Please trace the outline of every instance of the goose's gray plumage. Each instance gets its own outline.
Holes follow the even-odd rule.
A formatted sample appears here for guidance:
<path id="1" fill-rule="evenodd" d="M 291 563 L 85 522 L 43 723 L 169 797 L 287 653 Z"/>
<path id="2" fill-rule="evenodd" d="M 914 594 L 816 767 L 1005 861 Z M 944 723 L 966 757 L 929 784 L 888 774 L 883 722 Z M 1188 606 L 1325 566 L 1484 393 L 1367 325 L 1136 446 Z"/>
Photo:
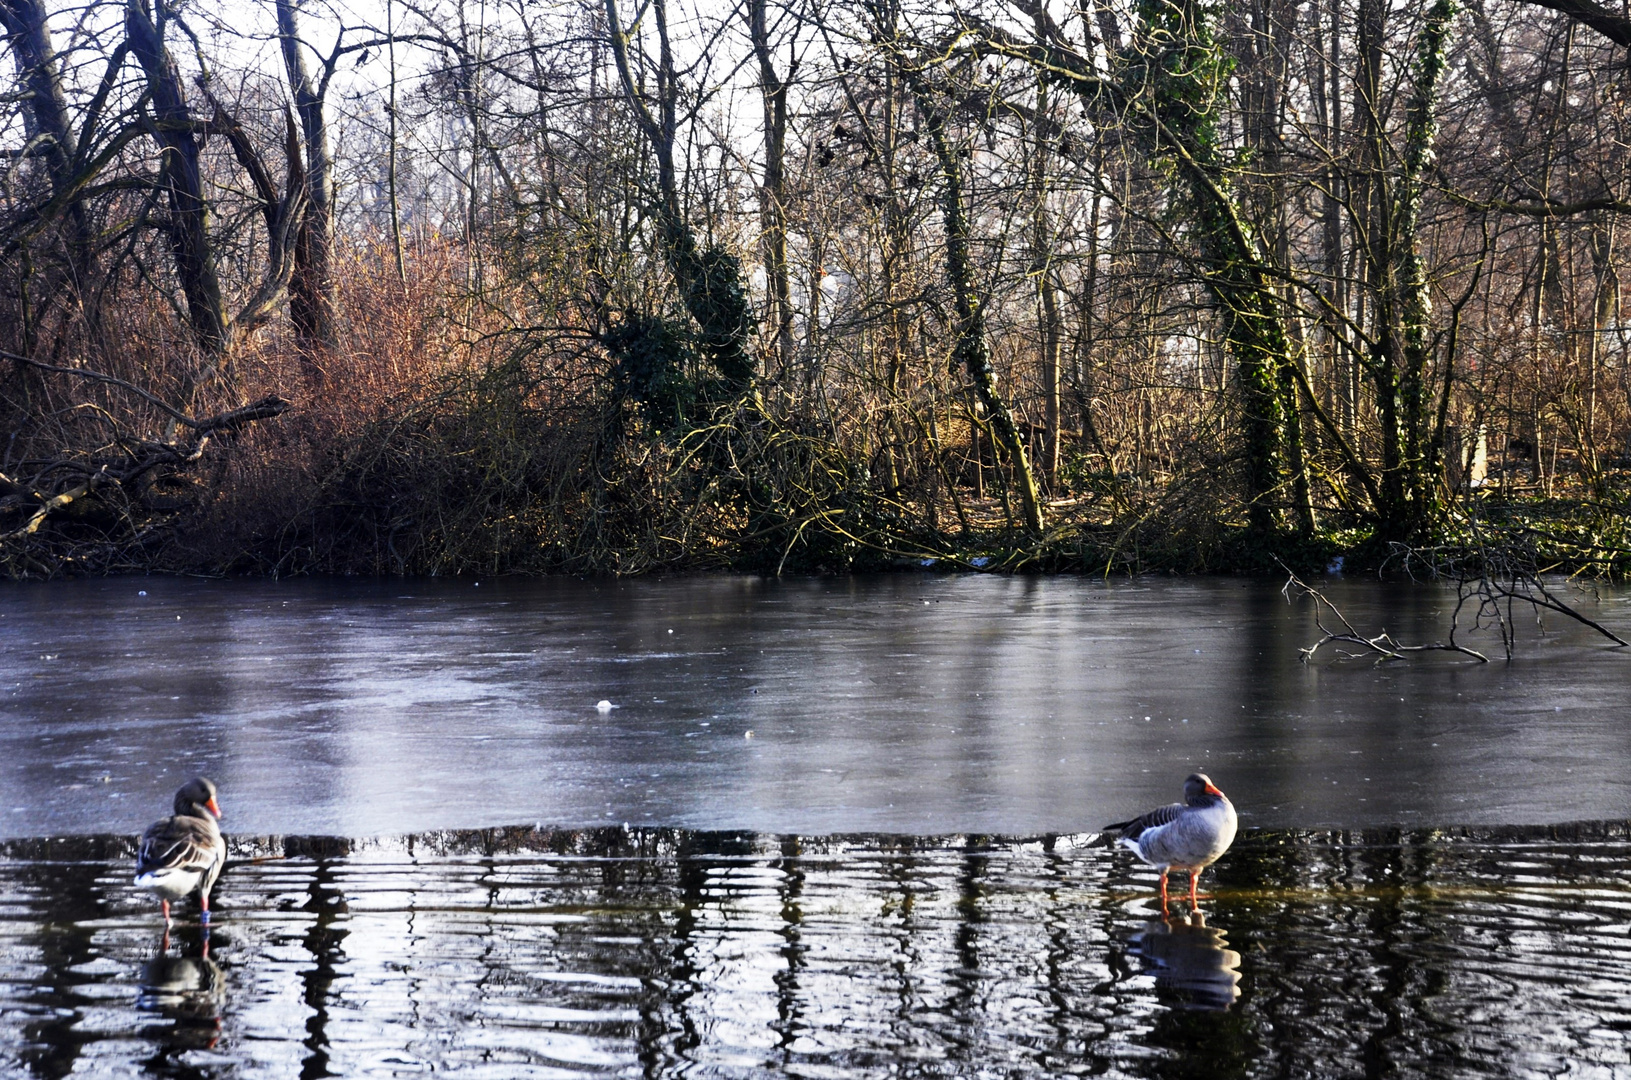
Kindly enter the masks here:
<path id="1" fill-rule="evenodd" d="M 1196 887 L 1199 873 L 1226 852 L 1235 837 L 1238 824 L 1236 811 L 1226 796 L 1203 773 L 1189 775 L 1184 783 L 1184 802 L 1163 806 L 1135 818 L 1105 827 L 1120 832 L 1119 842 L 1160 871 L 1160 886 L 1163 908 L 1167 901 L 1167 872 L 1174 869 L 1188 872 L 1190 876 L 1190 899 L 1192 906 L 1197 902 Z"/>
<path id="2" fill-rule="evenodd" d="M 200 896 L 201 917 L 206 923 L 209 918 L 209 894 L 225 863 L 226 846 L 217 824 L 221 814 L 214 783 L 199 776 L 178 790 L 173 803 L 174 814 L 151 825 L 142 836 L 138 852 L 135 883 L 137 887 L 152 892 L 160 898 L 166 926 L 170 925 L 170 903 L 195 893 Z"/>

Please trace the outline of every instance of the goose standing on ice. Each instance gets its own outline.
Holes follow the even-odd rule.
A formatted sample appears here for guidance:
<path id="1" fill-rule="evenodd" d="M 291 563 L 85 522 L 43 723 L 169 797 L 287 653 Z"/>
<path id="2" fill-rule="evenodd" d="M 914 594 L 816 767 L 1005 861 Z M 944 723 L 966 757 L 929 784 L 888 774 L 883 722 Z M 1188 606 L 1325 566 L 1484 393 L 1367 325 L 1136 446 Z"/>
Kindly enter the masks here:
<path id="1" fill-rule="evenodd" d="M 166 926 L 170 925 L 170 903 L 197 892 L 200 897 L 201 922 L 209 922 L 209 894 L 225 863 L 226 846 L 218 825 L 221 814 L 214 783 L 199 776 L 177 791 L 173 805 L 174 815 L 155 822 L 143 834 L 138 852 L 135 883 L 138 888 L 152 892 L 160 898 Z"/>
<path id="2" fill-rule="evenodd" d="M 1167 874 L 1169 870 L 1188 871 L 1190 878 L 1189 897 L 1192 909 L 1197 901 L 1196 887 L 1199 873 L 1226 852 L 1237 833 L 1237 814 L 1228 798 L 1203 773 L 1189 775 L 1184 784 L 1184 802 L 1166 805 L 1127 821 L 1105 826 L 1121 833 L 1119 842 L 1160 871 L 1160 893 L 1164 912 L 1167 905 Z"/>

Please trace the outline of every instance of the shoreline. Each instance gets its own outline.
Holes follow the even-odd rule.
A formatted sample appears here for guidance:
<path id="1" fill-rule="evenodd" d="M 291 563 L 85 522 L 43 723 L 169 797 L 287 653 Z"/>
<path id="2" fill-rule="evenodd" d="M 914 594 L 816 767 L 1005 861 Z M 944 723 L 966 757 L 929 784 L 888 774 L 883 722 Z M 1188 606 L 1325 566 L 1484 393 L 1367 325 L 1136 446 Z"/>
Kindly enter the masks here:
<path id="1" fill-rule="evenodd" d="M 231 865 L 250 861 L 306 858 L 321 860 L 373 855 L 444 858 L 532 855 L 591 859 L 788 858 L 787 845 L 798 845 L 797 857 L 840 855 L 852 849 L 889 849 L 926 852 L 967 851 L 1053 852 L 1114 847 L 1100 832 L 1020 834 L 980 833 L 917 834 L 849 832 L 815 835 L 642 826 L 611 826 L 577 829 L 521 825 L 483 829 L 456 829 L 364 837 L 307 834 L 227 836 Z M 1631 841 L 1631 818 L 1587 820 L 1548 824 L 1413 826 L 1345 829 L 1242 828 L 1236 845 L 1245 848 L 1273 847 L 1280 844 L 1348 849 L 1412 847 L 1430 843 L 1470 844 L 1597 843 Z M 105 833 L 0 839 L 0 861 L 102 862 L 135 857 L 137 836 Z"/>

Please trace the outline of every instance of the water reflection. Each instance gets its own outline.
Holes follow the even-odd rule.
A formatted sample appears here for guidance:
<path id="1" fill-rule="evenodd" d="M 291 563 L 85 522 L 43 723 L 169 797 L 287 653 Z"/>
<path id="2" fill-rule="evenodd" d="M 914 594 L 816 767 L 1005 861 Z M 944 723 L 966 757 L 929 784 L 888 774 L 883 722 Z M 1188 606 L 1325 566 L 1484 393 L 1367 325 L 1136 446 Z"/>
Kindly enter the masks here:
<path id="1" fill-rule="evenodd" d="M 1065 838 L 922 840 L 868 836 L 823 839 L 651 831 L 555 833 L 520 828 L 355 844 L 241 841 L 235 854 L 291 857 L 238 865 L 223 877 L 214 929 L 181 924 L 168 942 L 111 842 L 0 844 L 0 1076 L 390 1076 L 429 1071 L 500 1077 L 1093 1075 L 1163 1077 L 1631 1075 L 1631 827 L 1614 824 L 1570 829 L 1348 834 L 1247 834 L 1219 867 L 1215 893 L 1198 915 L 1153 920 L 1147 874 L 1103 848 Z"/>
<path id="2" fill-rule="evenodd" d="M 1153 975 L 1159 999 L 1176 1007 L 1223 1010 L 1233 1005 L 1240 996 L 1240 954 L 1228 948 L 1228 940 L 1222 928 L 1208 925 L 1203 911 L 1195 910 L 1184 915 L 1149 921 L 1128 938 L 1128 951 L 1142 962 L 1146 971 Z"/>
<path id="3" fill-rule="evenodd" d="M 311 874 L 301 911 L 310 916 L 301 944 L 312 959 L 310 965 L 301 973 L 302 997 L 310 1012 L 305 1024 L 306 1035 L 302 1042 L 307 1052 L 301 1068 L 301 1077 L 330 1075 L 330 1051 L 328 1031 L 331 1019 L 328 1003 L 337 998 L 335 985 L 344 969 L 346 958 L 342 945 L 348 935 L 346 898 L 337 885 L 334 864 L 319 860 Z"/>
<path id="4" fill-rule="evenodd" d="M 193 1050 L 214 1049 L 221 1035 L 221 1014 L 226 1001 L 226 981 L 221 967 L 210 957 L 210 928 L 205 926 L 192 933 L 184 929 L 177 932 L 179 951 L 171 953 L 171 935 L 166 931 L 160 938 L 157 953 L 142 966 L 135 1007 L 138 1012 L 154 1014 L 164 1022 L 151 1023 L 137 1029 L 140 1035 L 157 1045 L 159 1061 Z"/>

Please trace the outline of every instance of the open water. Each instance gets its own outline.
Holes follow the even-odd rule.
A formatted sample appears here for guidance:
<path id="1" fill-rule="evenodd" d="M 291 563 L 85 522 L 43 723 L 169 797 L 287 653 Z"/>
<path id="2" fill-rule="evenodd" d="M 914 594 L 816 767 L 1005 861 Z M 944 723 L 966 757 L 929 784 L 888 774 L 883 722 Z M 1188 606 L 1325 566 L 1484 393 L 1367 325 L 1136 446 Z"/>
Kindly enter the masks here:
<path id="1" fill-rule="evenodd" d="M 244 844 L 238 853 L 294 855 L 227 871 L 205 953 L 200 927 L 185 919 L 166 943 L 153 905 L 130 893 L 130 864 L 113 840 L 14 844 L 0 867 L 0 1073 L 21 1076 L 317 1077 L 321 1076 L 702 1077 L 1619 1077 L 1631 1075 L 1631 833 L 1624 824 L 1561 829 L 1249 834 L 1209 876 L 1198 920 L 1178 901 L 1163 922 L 1147 873 L 1087 836 L 1032 840 L 779 837 L 655 831 L 446 833 L 364 845 L 303 841 Z"/>

